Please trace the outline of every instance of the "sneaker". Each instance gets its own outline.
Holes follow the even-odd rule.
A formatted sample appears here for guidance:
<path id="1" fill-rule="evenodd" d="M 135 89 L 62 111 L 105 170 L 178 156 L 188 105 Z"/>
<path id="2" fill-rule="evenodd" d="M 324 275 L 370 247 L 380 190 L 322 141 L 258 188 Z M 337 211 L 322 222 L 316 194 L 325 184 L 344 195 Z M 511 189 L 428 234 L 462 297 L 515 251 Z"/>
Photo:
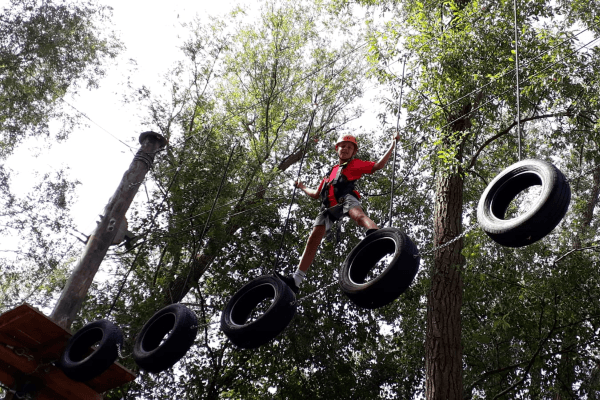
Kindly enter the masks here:
<path id="1" fill-rule="evenodd" d="M 299 288 L 296 284 L 294 279 L 291 275 L 289 276 L 285 276 L 281 274 L 276 272 L 275 275 L 288 286 L 290 287 L 292 291 L 296 294 L 299 292 Z"/>

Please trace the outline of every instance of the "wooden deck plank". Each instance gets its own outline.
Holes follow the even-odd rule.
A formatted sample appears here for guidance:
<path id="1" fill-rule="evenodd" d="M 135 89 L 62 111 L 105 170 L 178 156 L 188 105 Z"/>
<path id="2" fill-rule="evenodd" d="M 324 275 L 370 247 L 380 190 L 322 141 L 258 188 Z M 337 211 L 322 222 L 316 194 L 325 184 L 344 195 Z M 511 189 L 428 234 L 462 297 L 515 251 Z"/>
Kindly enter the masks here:
<path id="1" fill-rule="evenodd" d="M 44 384 L 44 389 L 38 395 L 38 399 L 101 400 L 99 393 L 121 386 L 135 379 L 135 375 L 119 364 L 115 363 L 101 375 L 86 383 L 75 382 L 66 377 L 63 372 L 51 363 L 58 360 L 72 334 L 26 303 L 5 313 L 0 316 L 0 382 L 9 387 L 13 386 L 19 377 L 27 375 L 41 379 Z"/>

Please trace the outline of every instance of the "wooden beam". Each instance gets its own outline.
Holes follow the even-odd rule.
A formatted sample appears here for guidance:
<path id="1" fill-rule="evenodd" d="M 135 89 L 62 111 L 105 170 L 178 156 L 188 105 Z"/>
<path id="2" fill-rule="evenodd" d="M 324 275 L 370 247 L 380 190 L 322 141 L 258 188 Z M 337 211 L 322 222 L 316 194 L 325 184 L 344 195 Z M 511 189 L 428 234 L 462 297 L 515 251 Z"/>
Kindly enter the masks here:
<path id="1" fill-rule="evenodd" d="M 123 385 L 135 379 L 135 375 L 116 362 L 112 364 L 110 368 L 99 376 L 87 382 L 75 382 L 68 378 L 55 364 L 60 357 L 71 335 L 69 331 L 60 326 L 40 312 L 27 304 L 18 307 L 0 315 L 0 380 L 6 387 L 13 388 L 24 379 L 30 379 L 38 382 L 39 388 L 35 398 L 41 400 L 69 399 L 74 400 L 102 400 L 101 393 Z"/>
<path id="2" fill-rule="evenodd" d="M 166 138 L 154 132 L 146 132 L 141 134 L 140 139 L 141 147 L 135 156 L 129 168 L 124 175 L 116 191 L 105 208 L 103 215 L 94 232 L 90 237 L 81 257 L 64 288 L 51 316 L 53 320 L 65 329 L 69 329 L 81 308 L 90 286 L 107 251 L 124 219 L 126 213 L 146 174 L 151 167 L 157 152 L 167 144 Z"/>

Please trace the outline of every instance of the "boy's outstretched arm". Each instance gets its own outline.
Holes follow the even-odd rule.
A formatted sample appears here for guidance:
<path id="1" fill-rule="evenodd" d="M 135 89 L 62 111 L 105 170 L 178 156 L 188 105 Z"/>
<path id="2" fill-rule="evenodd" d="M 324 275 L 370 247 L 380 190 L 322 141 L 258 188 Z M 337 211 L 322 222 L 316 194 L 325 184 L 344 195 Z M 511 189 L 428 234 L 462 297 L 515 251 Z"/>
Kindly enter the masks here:
<path id="1" fill-rule="evenodd" d="M 319 199 L 320 195 L 320 190 L 321 186 L 318 186 L 320 187 L 316 189 L 312 188 L 309 188 L 299 181 L 295 182 L 295 187 L 299 188 L 305 192 L 306 194 L 314 199 Z"/>
<path id="2" fill-rule="evenodd" d="M 390 147 L 381 159 L 376 162 L 372 169 L 372 173 L 381 169 L 384 168 L 388 161 L 395 147 L 395 145 L 400 138 L 400 134 L 396 134 L 393 136 L 393 140 L 390 146 Z"/>

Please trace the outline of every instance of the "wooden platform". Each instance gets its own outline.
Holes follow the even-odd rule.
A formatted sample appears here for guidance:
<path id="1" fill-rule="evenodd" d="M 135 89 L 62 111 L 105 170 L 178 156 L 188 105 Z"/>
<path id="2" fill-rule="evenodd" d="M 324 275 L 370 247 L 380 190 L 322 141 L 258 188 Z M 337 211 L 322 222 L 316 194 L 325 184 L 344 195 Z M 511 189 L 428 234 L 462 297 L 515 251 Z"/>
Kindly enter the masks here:
<path id="1" fill-rule="evenodd" d="M 59 399 L 78 400 L 102 400 L 101 393 L 123 385 L 135 379 L 134 374 L 116 362 L 106 371 L 101 375 L 85 383 L 74 382 L 65 376 L 63 372 L 51 363 L 59 359 L 71 334 L 34 308 L 25 304 L 0 315 L 0 380 L 5 386 L 12 388 L 19 382 L 25 379 L 41 383 L 42 389 L 37 393 L 35 400 L 55 400 Z"/>

